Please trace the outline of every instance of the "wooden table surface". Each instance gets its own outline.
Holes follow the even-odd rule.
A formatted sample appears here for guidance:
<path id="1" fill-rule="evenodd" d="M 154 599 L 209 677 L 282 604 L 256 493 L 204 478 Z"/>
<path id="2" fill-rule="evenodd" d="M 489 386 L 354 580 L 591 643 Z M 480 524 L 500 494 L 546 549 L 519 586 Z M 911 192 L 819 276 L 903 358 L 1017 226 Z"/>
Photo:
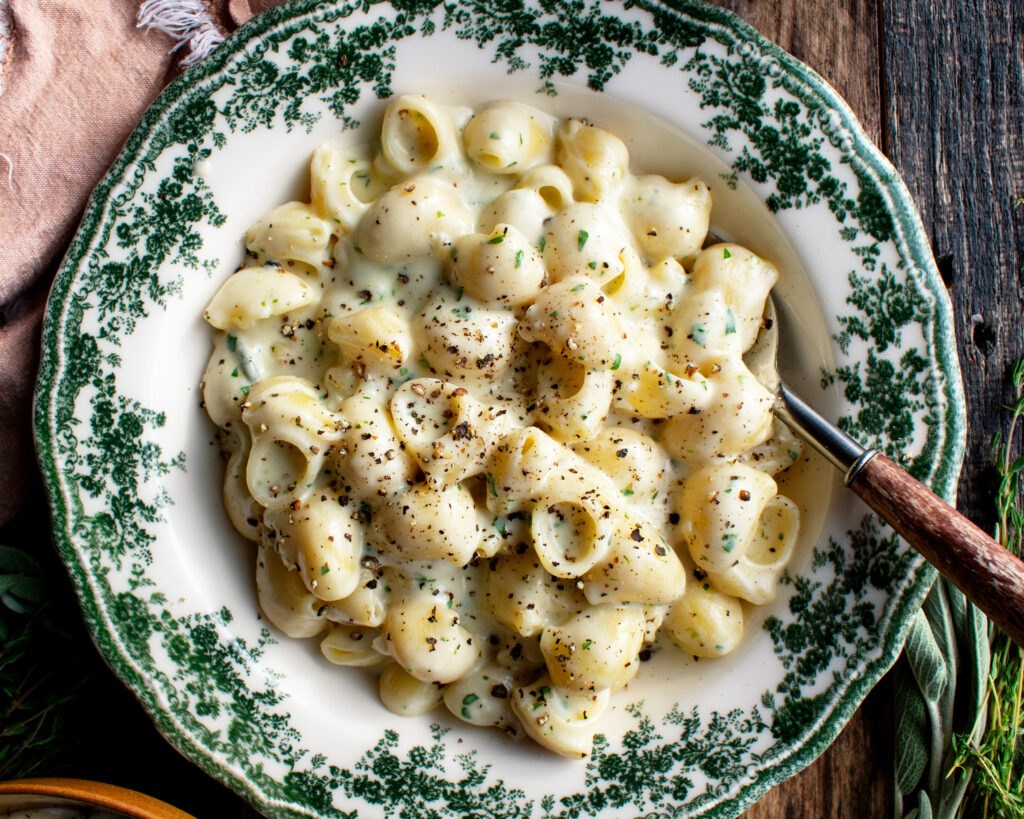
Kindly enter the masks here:
<path id="1" fill-rule="evenodd" d="M 993 473 L 987 466 L 988 440 L 1003 418 L 1007 368 L 1024 350 L 1024 289 L 1020 281 L 1024 245 L 1024 0 L 711 0 L 738 13 L 762 33 L 820 72 L 848 101 L 870 135 L 900 171 L 919 209 L 953 302 L 969 411 L 967 457 L 960 485 L 959 508 L 985 528 L 992 528 Z M 157 733 L 134 699 L 104 666 L 90 646 L 73 659 L 75 670 L 93 679 L 82 693 L 92 705 L 81 718 L 82 731 L 100 731 L 95 748 L 70 766 L 44 772 L 98 779 L 148 792 L 200 817 L 254 817 L 258 815 L 239 798 L 180 757 Z M 766 795 L 743 815 L 747 819 L 774 817 L 877 817 L 893 815 L 893 710 L 891 685 L 883 679 L 833 745 L 808 769 Z M 47 514 L 39 491 L 34 503 L 10 526 L 0 531 L 0 542 L 19 544 L 38 538 L 38 523 Z"/>

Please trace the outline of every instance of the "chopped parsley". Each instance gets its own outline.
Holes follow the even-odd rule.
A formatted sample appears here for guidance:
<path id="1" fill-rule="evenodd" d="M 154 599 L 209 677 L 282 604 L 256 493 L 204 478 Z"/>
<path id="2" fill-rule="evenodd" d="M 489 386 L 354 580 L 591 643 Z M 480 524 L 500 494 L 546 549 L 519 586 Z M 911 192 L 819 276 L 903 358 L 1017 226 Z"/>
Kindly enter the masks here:
<path id="1" fill-rule="evenodd" d="M 463 699 L 461 713 L 464 718 L 469 719 L 470 715 L 468 707 L 479 700 L 479 696 L 474 693 L 468 693 Z"/>

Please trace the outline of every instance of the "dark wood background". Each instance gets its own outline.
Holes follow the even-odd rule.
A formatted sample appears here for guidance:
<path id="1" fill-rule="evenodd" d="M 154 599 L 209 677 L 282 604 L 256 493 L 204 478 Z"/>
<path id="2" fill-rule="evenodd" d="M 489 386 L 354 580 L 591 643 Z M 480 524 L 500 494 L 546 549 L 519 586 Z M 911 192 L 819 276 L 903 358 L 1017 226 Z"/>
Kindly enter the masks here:
<path id="1" fill-rule="evenodd" d="M 1008 367 L 1024 351 L 1021 273 L 1024 233 L 1024 141 L 1024 0 L 711 0 L 739 14 L 761 32 L 821 73 L 848 101 L 870 135 L 900 171 L 919 209 L 953 302 L 969 412 L 967 455 L 960 487 L 959 508 L 986 529 L 992 528 L 993 475 L 988 466 L 988 441 L 1004 419 Z M 93 749 L 45 773 L 98 779 L 140 790 L 171 802 L 198 817 L 257 817 L 243 801 L 184 760 L 157 733 L 134 699 L 101 662 L 82 631 L 83 655 L 65 659 L 63 673 L 91 679 L 80 695 L 87 705 L 76 729 L 97 736 Z M 745 819 L 785 817 L 880 817 L 893 815 L 893 710 L 891 685 L 885 679 L 869 696 L 834 744 L 807 770 L 772 791 L 744 814 Z M 14 523 L 0 531 L 0 543 L 38 546 L 45 505 L 38 489 L 35 500 Z M 70 602 L 67 629 L 81 631 Z"/>
<path id="2" fill-rule="evenodd" d="M 1020 279 L 1024 240 L 1024 185 L 1024 0 L 711 0 L 738 13 L 762 33 L 819 72 L 847 100 L 873 140 L 897 167 L 919 208 L 941 272 L 952 299 L 968 408 L 967 454 L 959 488 L 959 509 L 989 531 L 993 525 L 994 476 L 988 461 L 989 439 L 1005 418 L 1006 375 L 1015 358 L 1024 354 L 1024 293 Z M 785 817 L 872 817 L 893 815 L 893 720 L 891 687 L 887 679 L 872 692 L 834 744 L 811 767 L 771 792 L 744 814 L 745 819 Z"/>

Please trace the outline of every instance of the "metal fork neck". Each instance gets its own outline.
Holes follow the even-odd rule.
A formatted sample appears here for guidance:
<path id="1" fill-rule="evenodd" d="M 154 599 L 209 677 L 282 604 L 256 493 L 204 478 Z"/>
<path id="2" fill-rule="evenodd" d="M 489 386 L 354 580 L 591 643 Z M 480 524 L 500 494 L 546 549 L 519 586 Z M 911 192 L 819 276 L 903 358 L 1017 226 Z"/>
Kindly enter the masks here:
<path id="1" fill-rule="evenodd" d="M 850 436 L 828 421 L 780 382 L 774 411 L 776 416 L 799 436 L 844 473 L 844 481 L 848 486 L 853 482 L 860 470 L 878 453 L 873 449 L 866 449 Z"/>

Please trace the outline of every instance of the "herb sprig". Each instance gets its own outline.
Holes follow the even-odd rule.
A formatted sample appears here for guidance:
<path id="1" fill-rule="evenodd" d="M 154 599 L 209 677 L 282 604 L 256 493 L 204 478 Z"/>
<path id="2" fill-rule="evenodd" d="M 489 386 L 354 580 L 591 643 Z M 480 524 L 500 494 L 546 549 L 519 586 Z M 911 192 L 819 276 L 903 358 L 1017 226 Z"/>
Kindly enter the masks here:
<path id="1" fill-rule="evenodd" d="M 83 667 L 83 658 L 76 638 L 64 632 L 59 625 L 68 616 L 56 609 L 53 599 L 58 590 L 52 580 L 47 581 L 48 570 L 27 552 L 0 544 L 0 779 L 20 778 L 40 774 L 52 774 L 77 751 L 81 736 L 82 709 L 75 702 L 91 679 Z"/>
<path id="2" fill-rule="evenodd" d="M 1021 648 L 994 626 L 990 626 L 991 662 L 986 697 L 986 707 L 979 712 L 978 722 L 968 734 L 954 736 L 953 743 L 956 754 L 949 776 L 959 770 L 971 777 L 958 815 L 984 819 L 1024 815 L 1024 661 Z M 996 495 L 997 520 L 995 538 L 1001 545 L 1019 556 L 1024 538 L 1024 507 L 1021 497 L 1024 454 L 1017 455 L 1014 438 L 1018 423 L 1024 415 L 1024 357 L 1016 362 L 1012 374 L 1014 397 L 1009 428 L 1004 442 L 997 432 L 990 448 L 1001 480 Z"/>

